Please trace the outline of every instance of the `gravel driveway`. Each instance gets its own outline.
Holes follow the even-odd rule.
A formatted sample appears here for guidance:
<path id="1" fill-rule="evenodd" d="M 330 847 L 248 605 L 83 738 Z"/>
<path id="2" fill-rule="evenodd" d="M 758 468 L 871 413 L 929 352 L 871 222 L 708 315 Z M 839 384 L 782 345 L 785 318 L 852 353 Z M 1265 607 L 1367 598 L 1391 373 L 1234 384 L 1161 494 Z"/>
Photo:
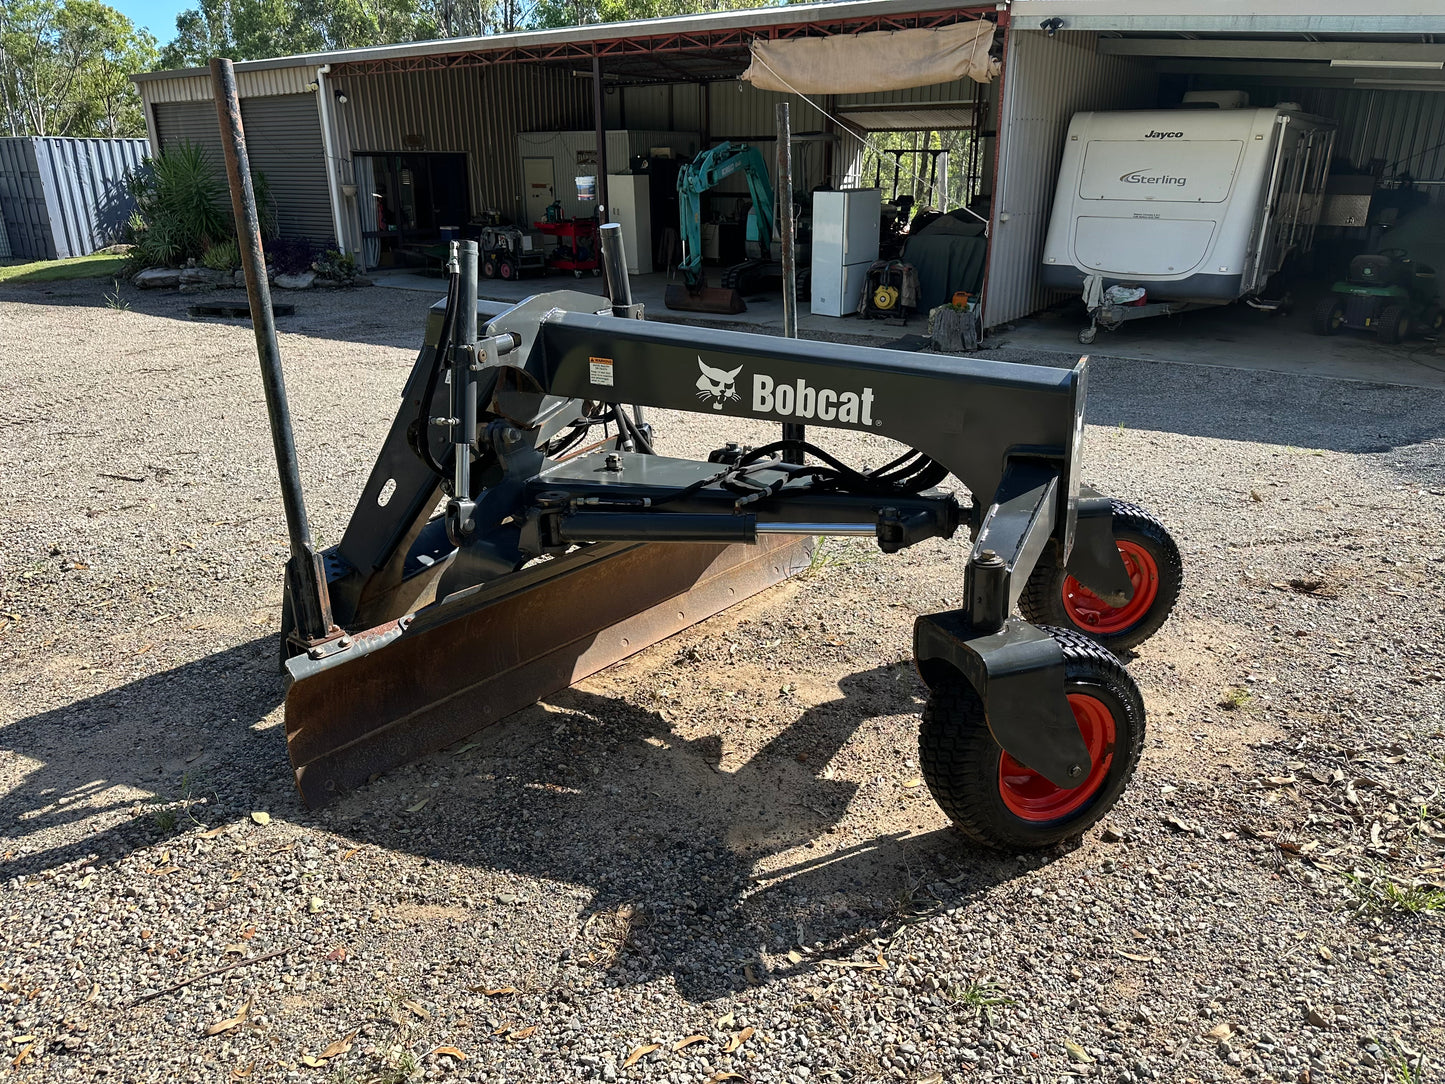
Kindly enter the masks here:
<path id="1" fill-rule="evenodd" d="M 249 327 L 185 319 L 185 299 L 121 291 L 121 310 L 84 282 L 0 291 L 0 893 L 0 1051 L 14 1080 L 660 1081 L 1439 1081 L 1445 989 L 1445 395 L 1424 390 L 1098 358 L 1092 374 L 1086 474 L 1095 486 L 1149 507 L 1173 527 L 1186 563 L 1186 590 L 1173 620 L 1129 662 L 1151 712 L 1140 773 L 1111 817 L 1078 844 L 1018 859 L 963 843 L 918 784 L 915 726 L 923 690 L 908 661 L 913 616 L 958 600 L 965 548 L 929 542 L 890 559 L 861 543 L 828 543 L 814 571 L 313 814 L 298 805 L 285 756 L 275 658 L 285 540 Z M 282 338 L 309 502 L 323 544 L 336 541 L 394 409 L 430 297 L 375 289 L 299 296 Z M 664 450 L 696 452 L 736 434 L 713 418 L 657 416 Z M 878 463 L 886 452 L 860 435 L 829 439 L 851 461 Z"/>

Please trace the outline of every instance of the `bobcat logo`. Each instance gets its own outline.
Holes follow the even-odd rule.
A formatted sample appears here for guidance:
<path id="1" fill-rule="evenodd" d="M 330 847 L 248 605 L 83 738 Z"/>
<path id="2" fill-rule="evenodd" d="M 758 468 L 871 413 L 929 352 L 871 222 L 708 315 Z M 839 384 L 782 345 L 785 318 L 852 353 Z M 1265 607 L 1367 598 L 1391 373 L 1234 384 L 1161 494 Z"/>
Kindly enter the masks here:
<path id="1" fill-rule="evenodd" d="M 699 356 L 698 363 L 701 374 L 696 383 L 698 398 L 705 401 L 711 400 L 713 409 L 720 410 L 725 402 L 740 400 L 735 388 L 736 379 L 742 369 L 742 365 L 730 371 L 709 367 Z"/>

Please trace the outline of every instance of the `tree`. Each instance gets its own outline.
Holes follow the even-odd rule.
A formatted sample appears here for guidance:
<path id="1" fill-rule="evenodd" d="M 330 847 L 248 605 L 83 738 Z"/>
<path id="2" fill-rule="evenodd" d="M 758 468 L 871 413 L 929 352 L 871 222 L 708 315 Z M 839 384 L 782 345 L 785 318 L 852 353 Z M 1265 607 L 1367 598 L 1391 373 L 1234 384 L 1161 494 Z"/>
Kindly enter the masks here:
<path id="1" fill-rule="evenodd" d="M 145 31 L 138 31 L 125 15 L 97 0 L 6 0 L 0 4 L 0 107 L 6 135 L 116 136 L 145 134 L 144 120 L 130 74 L 151 67 L 156 56 L 155 39 Z"/>
<path id="2" fill-rule="evenodd" d="M 768 0 L 537 0 L 531 6 L 526 26 L 540 28 L 551 28 L 598 23 L 608 23 L 767 6 Z"/>
<path id="3" fill-rule="evenodd" d="M 546 28 L 750 7 L 766 0 L 203 0 L 177 17 L 177 37 L 161 52 L 159 68 L 202 67 L 210 57 L 223 55 L 240 61 L 321 51 L 438 38 L 503 33 L 521 29 Z"/>
<path id="4" fill-rule="evenodd" d="M 159 67 L 166 69 L 202 66 L 213 56 L 226 56 L 235 60 L 248 60 L 438 37 L 439 24 L 429 6 L 409 0 L 200 0 L 199 5 L 178 15 L 176 37 L 160 54 Z"/>

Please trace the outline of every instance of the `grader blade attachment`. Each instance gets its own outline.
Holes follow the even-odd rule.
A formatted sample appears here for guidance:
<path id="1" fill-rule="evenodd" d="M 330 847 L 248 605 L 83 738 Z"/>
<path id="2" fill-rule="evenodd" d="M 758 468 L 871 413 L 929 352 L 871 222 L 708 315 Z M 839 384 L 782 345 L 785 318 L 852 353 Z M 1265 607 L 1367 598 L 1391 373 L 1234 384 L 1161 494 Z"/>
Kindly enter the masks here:
<path id="1" fill-rule="evenodd" d="M 313 808 L 389 769 L 446 746 L 801 571 L 809 565 L 811 538 L 767 536 L 757 545 L 603 543 L 587 547 L 510 575 L 499 583 L 465 591 L 401 619 L 315 647 L 289 661 L 285 713 L 288 752 L 302 799 Z"/>

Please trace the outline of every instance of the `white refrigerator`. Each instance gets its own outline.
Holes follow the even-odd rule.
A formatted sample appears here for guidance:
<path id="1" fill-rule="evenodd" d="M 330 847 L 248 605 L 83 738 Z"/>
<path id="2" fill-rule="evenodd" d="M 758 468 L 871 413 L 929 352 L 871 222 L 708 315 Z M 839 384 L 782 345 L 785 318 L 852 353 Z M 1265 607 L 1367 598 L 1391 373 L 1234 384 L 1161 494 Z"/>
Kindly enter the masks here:
<path id="1" fill-rule="evenodd" d="M 621 225 L 629 274 L 638 275 L 653 273 L 651 225 L 650 177 L 646 175 L 624 175 L 612 174 L 607 177 L 609 206 L 607 210 L 607 220 Z"/>
<path id="2" fill-rule="evenodd" d="M 881 202 L 881 189 L 870 188 L 814 192 L 813 200 L 811 291 L 811 312 L 816 315 L 839 317 L 856 313 L 866 283 L 868 268 L 878 258 Z"/>

